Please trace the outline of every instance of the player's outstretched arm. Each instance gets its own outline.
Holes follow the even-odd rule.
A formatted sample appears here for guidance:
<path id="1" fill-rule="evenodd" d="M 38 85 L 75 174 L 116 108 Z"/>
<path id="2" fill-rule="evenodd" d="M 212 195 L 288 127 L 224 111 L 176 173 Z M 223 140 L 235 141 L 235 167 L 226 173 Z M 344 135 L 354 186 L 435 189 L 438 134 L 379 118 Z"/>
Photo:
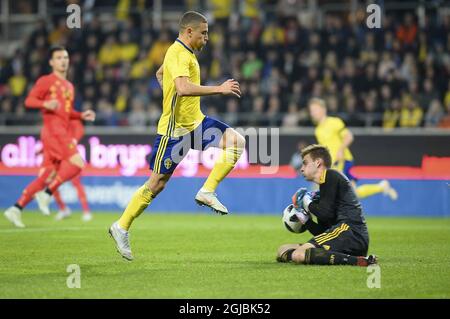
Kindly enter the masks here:
<path id="1" fill-rule="evenodd" d="M 178 96 L 200 96 L 220 94 L 225 95 L 232 95 L 240 98 L 241 94 L 239 83 L 235 79 L 230 79 L 224 82 L 219 86 L 203 86 L 195 84 L 189 81 L 189 78 L 185 76 L 175 78 L 175 85 Z"/>

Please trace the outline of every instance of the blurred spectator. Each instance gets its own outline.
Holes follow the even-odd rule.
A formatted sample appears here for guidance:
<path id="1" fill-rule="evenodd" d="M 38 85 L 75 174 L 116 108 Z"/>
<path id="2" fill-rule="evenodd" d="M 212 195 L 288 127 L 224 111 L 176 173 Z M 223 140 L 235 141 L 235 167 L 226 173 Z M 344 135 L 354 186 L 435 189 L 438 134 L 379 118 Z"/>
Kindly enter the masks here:
<path id="1" fill-rule="evenodd" d="M 279 119 L 280 111 L 280 99 L 275 95 L 269 98 L 267 114 L 268 122 L 269 120 L 268 126 L 275 127 L 280 126 L 281 122 L 280 117 Z"/>
<path id="2" fill-rule="evenodd" d="M 431 102 L 425 116 L 425 127 L 437 127 L 444 115 L 443 109 L 441 104 L 439 100 L 435 99 L 431 101 Z"/>
<path id="3" fill-rule="evenodd" d="M 262 38 L 261 40 L 263 45 L 273 48 L 284 43 L 284 32 L 282 28 L 273 21 L 269 21 L 265 27 L 264 30 L 262 34 Z"/>
<path id="4" fill-rule="evenodd" d="M 157 125 L 159 119 L 161 114 L 161 110 L 159 106 L 155 103 L 151 102 L 149 105 L 147 113 L 148 124 L 153 126 Z"/>
<path id="5" fill-rule="evenodd" d="M 20 67 L 14 71 L 14 75 L 10 77 L 8 83 L 10 87 L 11 91 L 11 94 L 16 97 L 20 97 L 20 96 L 24 95 L 25 90 L 27 83 L 27 79 L 24 75 Z"/>
<path id="6" fill-rule="evenodd" d="M 298 105 L 293 102 L 291 102 L 288 107 L 288 112 L 284 116 L 282 122 L 282 126 L 285 127 L 294 127 L 298 126 L 299 118 Z"/>
<path id="7" fill-rule="evenodd" d="M 419 105 L 424 108 L 426 108 L 430 105 L 432 100 L 439 99 L 439 95 L 437 91 L 434 89 L 432 80 L 428 78 L 424 80 L 423 85 L 423 89 L 422 93 L 419 94 L 418 99 Z"/>
<path id="8" fill-rule="evenodd" d="M 209 0 L 208 3 L 212 12 L 214 18 L 214 22 L 219 24 L 226 25 L 231 14 L 233 4 L 233 0 Z"/>
<path id="9" fill-rule="evenodd" d="M 383 114 L 383 128 L 388 129 L 392 129 L 396 127 L 397 127 L 400 117 L 401 107 L 401 103 L 399 99 L 394 99 L 388 109 L 385 110 Z"/>
<path id="10" fill-rule="evenodd" d="M 450 103 L 447 103 L 446 106 L 446 112 L 442 118 L 441 119 L 438 125 L 439 128 L 445 128 L 450 129 Z"/>
<path id="11" fill-rule="evenodd" d="M 109 35 L 106 39 L 105 43 L 101 46 L 98 57 L 99 62 L 103 65 L 107 66 L 110 65 L 114 65 L 118 63 L 120 61 L 121 57 L 121 51 L 120 47 L 117 43 L 115 38 L 113 35 Z"/>
<path id="12" fill-rule="evenodd" d="M 143 104 L 142 100 L 135 98 L 134 97 L 131 101 L 131 110 L 128 116 L 128 125 L 132 126 L 133 127 L 142 127 L 146 126 L 147 120 L 145 109 L 145 105 Z"/>
<path id="13" fill-rule="evenodd" d="M 138 54 L 139 50 L 139 46 L 131 41 L 129 33 L 125 32 L 121 32 L 120 37 L 120 59 L 123 61 L 131 61 L 135 59 L 135 58 Z"/>
<path id="14" fill-rule="evenodd" d="M 309 144 L 302 140 L 300 140 L 297 145 L 297 149 L 293 155 L 292 156 L 290 161 L 290 165 L 296 172 L 300 177 L 301 174 L 301 170 L 300 172 L 301 167 L 303 164 L 303 160 L 301 156 L 301 151 Z"/>
<path id="15" fill-rule="evenodd" d="M 115 110 L 120 113 L 124 112 L 127 108 L 129 104 L 130 100 L 130 93 L 128 85 L 122 83 L 119 87 L 118 93 L 114 104 L 115 106 Z M 143 104 L 143 100 L 140 100 L 142 104 Z M 139 99 L 134 97 L 133 102 L 135 99 Z"/>
<path id="16" fill-rule="evenodd" d="M 402 102 L 403 104 L 400 114 L 400 127 L 416 127 L 420 126 L 422 121 L 423 113 L 422 109 L 418 106 L 416 101 L 412 99 L 409 95 L 405 95 Z"/>
<path id="17" fill-rule="evenodd" d="M 158 39 L 154 42 L 149 51 L 147 57 L 150 69 L 153 68 L 158 69 L 163 63 L 164 57 L 167 50 L 172 44 L 175 39 L 171 39 L 168 32 L 162 31 L 160 34 Z"/>
<path id="18" fill-rule="evenodd" d="M 412 14 L 409 13 L 405 15 L 404 19 L 404 23 L 398 27 L 396 34 L 397 39 L 399 40 L 401 44 L 407 48 L 412 48 L 415 42 L 417 33 L 417 26 L 412 15 Z"/>
<path id="19" fill-rule="evenodd" d="M 108 126 L 116 126 L 119 124 L 119 120 L 116 113 L 115 114 L 114 109 L 111 103 L 107 100 L 103 98 L 98 101 L 97 106 L 97 110 L 96 123 L 97 125 Z"/>
<path id="20" fill-rule="evenodd" d="M 242 64 L 242 68 L 241 71 L 244 78 L 245 79 L 255 79 L 258 74 L 258 73 L 262 68 L 263 64 L 261 60 L 257 58 L 256 54 L 254 51 L 250 51 L 247 55 L 247 60 Z"/>
<path id="21" fill-rule="evenodd" d="M 228 99 L 226 103 L 226 112 L 223 118 L 224 122 L 231 126 L 237 126 L 238 124 L 239 119 L 238 110 L 238 104 L 237 100 L 232 98 L 233 99 Z"/>

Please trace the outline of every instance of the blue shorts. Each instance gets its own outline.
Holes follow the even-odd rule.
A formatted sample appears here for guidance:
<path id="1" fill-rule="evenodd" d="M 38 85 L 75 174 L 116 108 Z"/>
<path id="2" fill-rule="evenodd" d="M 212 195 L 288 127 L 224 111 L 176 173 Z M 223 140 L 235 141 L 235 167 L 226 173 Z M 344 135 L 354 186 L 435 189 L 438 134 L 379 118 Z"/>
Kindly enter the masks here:
<path id="1" fill-rule="evenodd" d="M 358 181 L 357 178 L 350 173 L 350 170 L 353 166 L 353 161 L 350 161 L 346 160 L 344 164 L 343 173 L 347 176 L 350 181 L 354 181 L 356 182 Z"/>
<path id="2" fill-rule="evenodd" d="M 189 133 L 180 137 L 171 137 L 158 134 L 153 147 L 150 162 L 150 169 L 159 174 L 169 174 L 173 172 L 177 166 L 187 154 L 190 149 L 193 149 L 203 151 L 210 147 L 218 147 L 222 136 L 226 129 L 230 127 L 230 126 L 218 120 L 206 116 L 201 123 L 196 129 Z"/>

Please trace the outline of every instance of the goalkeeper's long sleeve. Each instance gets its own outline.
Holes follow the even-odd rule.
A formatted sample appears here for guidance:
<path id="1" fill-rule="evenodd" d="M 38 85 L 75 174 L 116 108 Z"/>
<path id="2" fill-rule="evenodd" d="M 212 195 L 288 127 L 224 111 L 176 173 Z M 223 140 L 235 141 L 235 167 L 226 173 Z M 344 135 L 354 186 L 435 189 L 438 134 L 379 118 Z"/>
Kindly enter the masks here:
<path id="1" fill-rule="evenodd" d="M 311 234 L 315 236 L 320 234 L 324 232 L 328 227 L 320 223 L 316 223 L 310 218 L 305 224 L 306 228 Z"/>

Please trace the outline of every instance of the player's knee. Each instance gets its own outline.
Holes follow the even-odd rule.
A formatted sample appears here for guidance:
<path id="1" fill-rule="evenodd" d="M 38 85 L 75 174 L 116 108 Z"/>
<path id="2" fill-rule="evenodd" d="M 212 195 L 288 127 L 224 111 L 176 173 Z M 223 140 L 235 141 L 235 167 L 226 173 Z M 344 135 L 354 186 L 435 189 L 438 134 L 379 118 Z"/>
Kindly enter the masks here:
<path id="1" fill-rule="evenodd" d="M 223 147 L 235 147 L 241 149 L 245 148 L 246 142 L 246 141 L 244 137 L 239 133 L 235 130 L 231 128 L 228 128 L 225 132 L 222 142 L 223 142 Z"/>
<path id="2" fill-rule="evenodd" d="M 70 163 L 77 166 L 82 169 L 84 168 L 85 164 L 84 160 L 82 158 L 79 154 L 76 154 L 72 156 L 69 161 Z"/>
<path id="3" fill-rule="evenodd" d="M 241 148 L 241 149 L 245 148 L 246 142 L 245 138 L 240 134 L 236 132 L 236 140 L 237 148 Z"/>

